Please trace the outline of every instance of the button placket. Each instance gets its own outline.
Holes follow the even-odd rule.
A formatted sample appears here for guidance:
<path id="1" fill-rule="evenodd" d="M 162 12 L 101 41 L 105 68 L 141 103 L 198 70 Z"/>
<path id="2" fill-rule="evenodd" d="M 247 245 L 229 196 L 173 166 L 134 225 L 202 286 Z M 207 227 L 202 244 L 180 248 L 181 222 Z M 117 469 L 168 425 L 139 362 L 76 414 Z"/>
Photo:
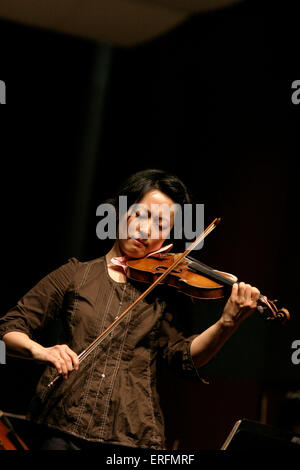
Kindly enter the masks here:
<path id="1" fill-rule="evenodd" d="M 113 370 L 112 375 L 109 386 L 109 392 L 107 393 L 107 397 L 103 413 L 102 423 L 100 428 L 99 437 L 104 438 L 105 428 L 106 428 L 109 409 L 111 396 L 112 396 L 113 389 L 117 374 L 120 366 L 122 354 L 124 349 L 125 342 L 127 337 L 130 321 L 132 312 L 129 312 L 128 318 L 124 318 L 125 325 L 124 326 L 124 330 L 122 333 L 123 337 L 119 345 L 118 351 L 116 355 L 116 363 Z M 126 283 L 123 288 L 122 296 L 120 302 L 118 316 L 120 312 L 120 306 L 123 301 L 124 296 L 126 288 Z M 131 292 L 131 303 L 133 300 L 133 295 Z"/>
<path id="2" fill-rule="evenodd" d="M 124 293 L 125 295 L 126 287 L 126 283 L 123 288 L 122 295 L 121 299 L 119 303 L 119 309 L 117 314 L 115 318 L 116 321 L 119 318 L 120 314 L 120 310 L 123 305 Z"/>

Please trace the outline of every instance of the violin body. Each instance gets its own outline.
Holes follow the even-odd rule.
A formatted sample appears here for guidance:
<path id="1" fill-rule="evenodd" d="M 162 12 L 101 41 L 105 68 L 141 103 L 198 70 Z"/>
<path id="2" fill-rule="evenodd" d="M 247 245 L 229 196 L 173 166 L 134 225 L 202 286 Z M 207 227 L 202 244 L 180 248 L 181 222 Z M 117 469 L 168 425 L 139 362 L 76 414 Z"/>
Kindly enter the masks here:
<path id="1" fill-rule="evenodd" d="M 30 450 L 20 437 L 16 434 L 11 425 L 9 421 L 2 415 L 0 415 L 0 450 Z"/>
<path id="2" fill-rule="evenodd" d="M 9 438 L 9 430 L 1 420 L 0 421 L 0 450 L 16 450 L 16 448 Z"/>
<path id="3" fill-rule="evenodd" d="M 226 287 L 222 284 L 206 276 L 197 273 L 192 270 L 188 259 L 184 259 L 181 263 L 174 268 L 167 277 L 162 280 L 159 284 L 164 284 L 175 288 L 179 291 L 191 297 L 203 299 L 220 299 L 224 297 L 226 293 Z M 167 269 L 175 262 L 179 254 L 165 253 L 157 253 L 141 259 L 131 259 L 127 261 L 127 274 L 130 279 L 146 283 L 152 283 Z M 214 270 L 218 273 L 236 283 L 237 278 L 231 274 Z"/>

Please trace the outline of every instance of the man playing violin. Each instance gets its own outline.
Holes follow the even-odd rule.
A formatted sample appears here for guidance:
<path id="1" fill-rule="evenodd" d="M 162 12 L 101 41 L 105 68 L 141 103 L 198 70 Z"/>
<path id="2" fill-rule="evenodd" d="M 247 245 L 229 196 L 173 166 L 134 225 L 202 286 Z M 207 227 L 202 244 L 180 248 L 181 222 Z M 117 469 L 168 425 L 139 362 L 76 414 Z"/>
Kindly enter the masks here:
<path id="1" fill-rule="evenodd" d="M 80 363 L 78 355 L 129 306 L 137 299 L 145 287 L 139 283 L 131 281 L 126 274 L 126 259 L 143 258 L 153 252 L 163 249 L 174 224 L 175 206 L 189 203 L 189 196 L 185 186 L 178 178 L 163 171 L 150 169 L 136 173 L 126 180 L 113 201 L 115 205 L 120 194 L 127 196 L 129 210 L 124 219 L 118 221 L 118 235 L 111 249 L 106 255 L 91 261 L 81 262 L 73 258 L 38 282 L 0 321 L 0 336 L 6 344 L 8 349 L 28 355 L 37 361 L 45 363 L 45 370 L 41 377 L 28 411 L 28 418 L 48 431 L 41 449 L 99 449 L 106 445 L 159 449 L 165 449 L 164 421 L 160 405 L 156 383 L 157 361 L 163 360 L 175 371 L 192 374 L 211 360 L 243 321 L 253 313 L 256 308 L 260 293 L 258 289 L 242 282 L 233 284 L 230 296 L 218 321 L 203 332 L 186 337 L 183 333 L 170 297 L 174 295 L 161 286 L 140 302 L 106 339 L 93 351 L 88 359 Z M 58 318 L 61 322 L 62 330 L 57 344 L 50 347 L 43 346 L 40 341 L 41 333 L 47 329 L 51 321 Z M 51 390 L 47 385 L 58 373 L 63 377 Z M 169 208 L 169 217 L 164 217 L 165 211 L 153 212 L 153 208 Z M 125 223 L 125 236 L 120 237 L 120 226 Z M 137 210 L 131 211 L 132 204 L 137 204 Z"/>

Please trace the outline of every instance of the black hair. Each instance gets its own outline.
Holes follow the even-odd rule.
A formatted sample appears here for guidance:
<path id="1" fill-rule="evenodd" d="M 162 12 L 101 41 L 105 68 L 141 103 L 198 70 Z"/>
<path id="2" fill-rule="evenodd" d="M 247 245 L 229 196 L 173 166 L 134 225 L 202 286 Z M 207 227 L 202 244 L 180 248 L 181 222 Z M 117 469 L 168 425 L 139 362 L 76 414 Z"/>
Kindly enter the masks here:
<path id="1" fill-rule="evenodd" d="M 146 169 L 133 174 L 122 183 L 113 199 L 115 199 L 114 204 L 117 209 L 119 195 L 126 195 L 128 199 L 128 206 L 139 202 L 148 191 L 155 189 L 159 190 L 169 197 L 176 203 L 183 205 L 190 202 L 190 197 L 186 187 L 182 181 L 175 175 L 159 169 Z"/>

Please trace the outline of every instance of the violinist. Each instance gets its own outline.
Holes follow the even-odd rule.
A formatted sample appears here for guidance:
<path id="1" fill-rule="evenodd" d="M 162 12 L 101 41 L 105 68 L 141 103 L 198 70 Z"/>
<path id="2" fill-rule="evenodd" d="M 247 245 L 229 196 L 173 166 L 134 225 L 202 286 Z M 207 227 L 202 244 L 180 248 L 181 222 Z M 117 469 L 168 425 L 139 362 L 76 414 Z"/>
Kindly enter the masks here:
<path id="1" fill-rule="evenodd" d="M 114 201 L 121 195 L 127 196 L 129 210 L 126 216 L 127 227 L 135 227 L 124 237 L 117 236 L 111 249 L 107 254 L 91 261 L 82 261 L 72 258 L 42 279 L 11 308 L 0 320 L 0 337 L 6 343 L 7 349 L 32 357 L 36 361 L 45 363 L 45 369 L 39 381 L 28 411 L 28 418 L 46 430 L 41 449 L 81 450 L 88 449 L 96 450 L 111 446 L 147 448 L 162 450 L 166 448 L 163 417 L 156 385 L 157 361 L 165 361 L 170 368 L 181 373 L 197 374 L 200 368 L 211 360 L 242 322 L 255 311 L 260 293 L 258 289 L 242 282 L 233 284 L 230 296 L 218 321 L 203 332 L 189 336 L 183 333 L 178 316 L 171 298 L 172 292 L 165 293 L 163 286 L 135 306 L 129 314 L 83 363 L 79 363 L 78 354 L 138 297 L 145 288 L 143 284 L 134 282 L 127 277 L 126 260 L 133 258 L 143 258 L 153 252 L 163 249 L 170 241 L 168 237 L 174 223 L 173 204 L 182 206 L 190 201 L 186 187 L 178 178 L 164 171 L 148 169 L 137 173 L 126 179 Z M 47 330 L 51 320 L 61 318 L 62 331 L 58 343 L 50 347 L 43 346 L 39 340 L 41 332 Z M 152 207 L 170 207 L 169 222 L 151 211 Z M 143 216 L 129 209 L 137 202 L 146 210 Z M 48 384 L 58 372 L 63 378 L 49 391 Z M 157 236 L 152 237 L 154 224 Z"/>

